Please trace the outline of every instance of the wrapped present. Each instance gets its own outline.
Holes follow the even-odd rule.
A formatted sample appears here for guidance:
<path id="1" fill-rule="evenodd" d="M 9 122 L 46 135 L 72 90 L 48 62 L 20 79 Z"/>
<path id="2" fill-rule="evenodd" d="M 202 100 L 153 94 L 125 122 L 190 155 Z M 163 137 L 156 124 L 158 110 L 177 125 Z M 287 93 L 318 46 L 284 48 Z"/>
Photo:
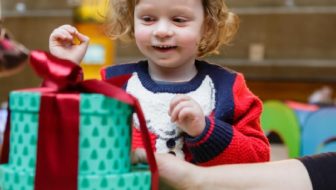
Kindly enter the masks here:
<path id="1" fill-rule="evenodd" d="M 74 190 L 78 189 L 83 190 L 95 189 L 99 190 L 110 189 L 157 189 L 158 183 L 157 167 L 155 161 L 143 115 L 136 99 L 119 88 L 106 82 L 95 80 L 81 81 L 81 68 L 68 61 L 60 60 L 43 52 L 34 51 L 31 55 L 31 62 L 37 73 L 45 79 L 44 87 L 11 92 L 9 104 L 10 114 L 5 133 L 4 146 L 1 157 L 0 174 L 0 187 L 4 190 L 18 189 L 27 190 L 54 190 Z M 137 170 L 132 168 L 130 155 L 131 139 L 131 117 L 134 110 L 138 114 L 149 163 L 150 171 L 145 169 Z"/>

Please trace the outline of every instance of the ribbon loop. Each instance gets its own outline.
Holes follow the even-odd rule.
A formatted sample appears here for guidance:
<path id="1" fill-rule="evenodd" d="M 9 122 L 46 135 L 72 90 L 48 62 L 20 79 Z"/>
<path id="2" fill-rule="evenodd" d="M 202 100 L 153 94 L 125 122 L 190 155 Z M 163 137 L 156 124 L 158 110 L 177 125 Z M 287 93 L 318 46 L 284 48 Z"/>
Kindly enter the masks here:
<path id="1" fill-rule="evenodd" d="M 31 65 L 38 75 L 44 79 L 44 85 L 59 90 L 69 89 L 76 85 L 79 82 L 83 80 L 83 73 L 81 67 L 75 64 L 68 60 L 63 60 L 55 57 L 45 52 L 41 51 L 31 51 L 30 62 Z"/>

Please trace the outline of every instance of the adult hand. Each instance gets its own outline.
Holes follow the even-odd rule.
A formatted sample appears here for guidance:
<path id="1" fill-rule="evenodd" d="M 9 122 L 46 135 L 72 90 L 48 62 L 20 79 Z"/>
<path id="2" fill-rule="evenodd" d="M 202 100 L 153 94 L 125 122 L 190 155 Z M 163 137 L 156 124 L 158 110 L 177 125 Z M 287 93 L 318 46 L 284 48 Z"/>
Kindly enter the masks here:
<path id="1" fill-rule="evenodd" d="M 170 154 L 164 154 L 156 153 L 155 155 L 158 166 L 159 174 L 161 178 L 163 181 L 176 189 L 188 190 L 192 190 L 197 189 L 197 185 L 202 181 L 200 180 L 198 174 L 199 174 L 198 170 L 202 168 L 193 165 L 174 156 Z"/>

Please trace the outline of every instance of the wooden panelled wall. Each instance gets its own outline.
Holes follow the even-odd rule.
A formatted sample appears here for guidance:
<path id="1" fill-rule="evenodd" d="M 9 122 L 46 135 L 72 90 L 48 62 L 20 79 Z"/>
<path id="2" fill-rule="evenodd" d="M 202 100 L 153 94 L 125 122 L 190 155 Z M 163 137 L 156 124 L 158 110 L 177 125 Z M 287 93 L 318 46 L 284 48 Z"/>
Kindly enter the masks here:
<path id="1" fill-rule="evenodd" d="M 331 85 L 336 92 L 336 40 L 335 36 L 336 26 L 336 11 L 332 11 L 312 13 L 248 14 L 244 13 L 240 15 L 241 21 L 241 26 L 236 38 L 229 47 L 223 48 L 221 54 L 205 58 L 214 63 L 229 67 L 243 73 L 246 77 L 250 89 L 262 99 L 291 99 L 305 102 L 310 93 L 324 85 Z M 48 50 L 48 38 L 53 29 L 62 24 L 74 24 L 71 16 L 62 15 L 50 17 L 46 15 L 38 17 L 7 17 L 4 21 L 4 26 L 11 30 L 16 38 L 30 49 Z M 16 89 L 37 86 L 41 81 L 27 66 L 24 70 L 13 76 L 0 79 L 0 102 L 6 100 L 9 91 Z M 66 4 L 66 0 L 57 1 L 37 0 L 26 0 L 27 7 L 33 10 L 48 9 L 72 10 Z M 142 56 L 133 43 L 128 45 L 118 43 L 116 55 L 118 63 L 130 60 L 135 60 Z M 273 5 L 281 6 L 284 0 L 253 0 L 249 1 L 239 0 L 227 0 L 237 8 L 255 5 L 262 7 Z M 248 61 L 250 45 L 254 43 L 263 44 L 265 48 L 264 61 L 257 63 L 252 63 Z M 336 6 L 335 0 L 294 0 L 298 5 Z M 8 9 L 13 10 L 15 1 L 4 0 L 3 5 Z"/>

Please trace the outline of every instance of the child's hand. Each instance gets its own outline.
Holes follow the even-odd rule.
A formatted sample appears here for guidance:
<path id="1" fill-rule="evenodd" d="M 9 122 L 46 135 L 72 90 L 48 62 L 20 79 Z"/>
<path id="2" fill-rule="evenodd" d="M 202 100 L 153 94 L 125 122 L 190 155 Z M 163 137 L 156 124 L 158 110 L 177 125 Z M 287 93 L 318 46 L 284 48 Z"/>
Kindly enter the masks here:
<path id="1" fill-rule="evenodd" d="M 77 64 L 79 64 L 83 58 L 86 52 L 89 42 L 89 38 L 86 36 L 78 32 L 77 29 L 72 26 L 68 25 L 62 25 L 54 30 L 51 34 L 49 40 L 49 49 L 51 54 L 59 58 L 69 60 Z M 75 39 L 78 39 L 79 43 L 74 43 Z"/>
<path id="2" fill-rule="evenodd" d="M 141 148 L 137 148 L 133 151 L 132 152 L 131 158 L 132 164 L 143 163 L 147 163 L 147 157 L 145 149 Z"/>
<path id="3" fill-rule="evenodd" d="M 170 108 L 168 113 L 171 117 L 171 122 L 176 122 L 179 127 L 185 132 L 189 135 L 195 137 L 201 134 L 203 131 L 205 127 L 205 117 L 203 112 L 199 104 L 194 100 L 190 97 L 186 95 L 178 95 L 174 97 L 170 103 Z"/>

